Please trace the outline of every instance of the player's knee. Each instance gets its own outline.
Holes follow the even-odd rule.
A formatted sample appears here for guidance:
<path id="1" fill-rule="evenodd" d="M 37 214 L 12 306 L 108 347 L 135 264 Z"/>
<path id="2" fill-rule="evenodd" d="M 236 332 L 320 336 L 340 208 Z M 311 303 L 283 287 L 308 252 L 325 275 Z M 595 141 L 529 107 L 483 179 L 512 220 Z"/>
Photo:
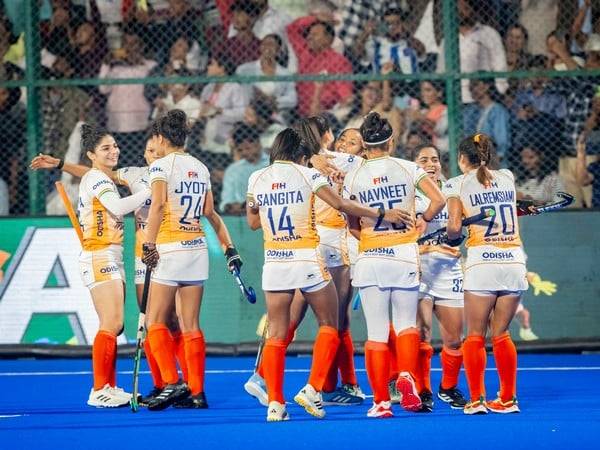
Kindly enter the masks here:
<path id="1" fill-rule="evenodd" d="M 421 336 L 421 340 L 426 342 L 430 342 L 432 333 L 431 330 L 431 326 L 428 324 L 420 324 L 419 329 L 420 334 Z"/>
<path id="2" fill-rule="evenodd" d="M 460 349 L 461 345 L 461 341 L 460 336 L 456 337 L 452 337 L 445 339 L 444 338 L 443 345 L 447 348 L 452 350 L 456 350 Z"/>

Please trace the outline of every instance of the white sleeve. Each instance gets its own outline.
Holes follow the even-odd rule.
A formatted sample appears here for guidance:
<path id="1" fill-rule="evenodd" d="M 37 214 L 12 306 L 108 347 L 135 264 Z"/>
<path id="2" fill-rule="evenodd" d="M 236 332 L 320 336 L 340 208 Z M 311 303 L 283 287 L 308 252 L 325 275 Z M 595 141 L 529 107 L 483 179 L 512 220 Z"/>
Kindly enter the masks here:
<path id="1" fill-rule="evenodd" d="M 151 164 L 149 170 L 149 183 L 151 186 L 153 182 L 158 181 L 167 181 L 168 175 L 162 163 L 162 159 L 159 159 Z"/>
<path id="2" fill-rule="evenodd" d="M 250 176 L 248 180 L 247 194 L 246 195 L 247 201 L 251 207 L 254 206 L 255 201 L 254 194 L 254 188 L 256 181 L 263 169 L 260 169 L 260 170 L 253 172 Z"/>
<path id="3" fill-rule="evenodd" d="M 514 183 L 515 179 L 514 175 L 511 170 L 507 169 L 500 169 L 499 172 L 508 177 L 509 177 Z"/>
<path id="4" fill-rule="evenodd" d="M 135 210 L 148 200 L 151 195 L 151 191 L 148 189 L 144 189 L 128 197 L 121 198 L 118 193 L 111 190 L 104 191 L 98 198 L 101 204 L 112 214 L 118 216 L 124 215 Z"/>
<path id="5" fill-rule="evenodd" d="M 447 199 L 448 198 L 455 197 L 460 199 L 460 191 L 461 183 L 459 177 L 455 177 L 446 181 L 443 188 L 443 191 Z"/>
<path id="6" fill-rule="evenodd" d="M 416 166 L 414 173 L 414 186 L 418 186 L 421 181 L 422 180 L 429 175 L 420 167 Z"/>
<path id="7" fill-rule="evenodd" d="M 117 170 L 117 180 L 119 184 L 131 187 L 135 181 L 141 177 L 146 169 L 141 167 L 126 167 Z"/>
<path id="8" fill-rule="evenodd" d="M 309 181 L 312 191 L 314 192 L 318 191 L 321 187 L 325 186 L 329 186 L 328 179 L 315 169 L 306 168 L 306 175 Z"/>
<path id="9" fill-rule="evenodd" d="M 340 171 L 347 173 L 359 166 L 364 162 L 362 157 L 353 155 L 345 153 L 339 152 L 327 152 L 327 154 L 334 156 L 333 163 Z"/>

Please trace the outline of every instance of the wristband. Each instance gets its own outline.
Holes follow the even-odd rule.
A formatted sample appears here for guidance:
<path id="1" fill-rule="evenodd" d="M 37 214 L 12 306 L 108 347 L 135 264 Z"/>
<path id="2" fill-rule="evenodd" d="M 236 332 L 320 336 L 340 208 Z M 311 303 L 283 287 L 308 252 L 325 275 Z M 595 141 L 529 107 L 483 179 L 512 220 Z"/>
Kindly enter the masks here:
<path id="1" fill-rule="evenodd" d="M 378 218 L 382 220 L 385 215 L 385 210 L 384 208 L 380 206 L 378 209 Z"/>
<path id="2" fill-rule="evenodd" d="M 63 170 L 62 169 L 64 165 L 64 161 L 65 163 L 64 159 L 59 159 L 59 162 L 56 168 L 59 170 Z"/>

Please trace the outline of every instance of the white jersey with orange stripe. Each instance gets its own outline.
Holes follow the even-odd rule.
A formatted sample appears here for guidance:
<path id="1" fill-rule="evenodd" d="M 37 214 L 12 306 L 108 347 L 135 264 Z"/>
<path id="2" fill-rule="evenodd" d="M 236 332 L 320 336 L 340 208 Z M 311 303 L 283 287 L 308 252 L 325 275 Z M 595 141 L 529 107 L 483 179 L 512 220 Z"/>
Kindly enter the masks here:
<path id="1" fill-rule="evenodd" d="M 485 221 L 468 226 L 468 238 L 466 242 L 467 247 L 491 245 L 498 247 L 514 247 L 522 245 L 517 218 L 516 195 L 514 176 L 510 170 L 502 169 L 500 170 L 491 170 L 492 181 L 489 187 L 484 186 L 478 181 L 475 170 L 451 179 L 446 182 L 444 190 L 447 198 L 457 198 L 461 200 L 463 217 L 467 217 L 479 214 L 483 212 L 492 211 L 493 215 Z"/>
<path id="2" fill-rule="evenodd" d="M 343 195 L 369 207 L 389 209 L 398 208 L 408 211 L 415 217 L 415 199 L 417 184 L 428 174 L 413 162 L 389 156 L 369 159 L 363 164 L 349 173 L 346 177 L 344 182 Z M 392 224 L 382 219 L 366 218 L 362 217 L 361 222 L 360 241 L 359 248 L 361 252 L 372 249 L 396 246 L 400 244 L 413 243 L 417 241 L 418 233 L 415 227 L 409 229 L 402 224 Z"/>
<path id="3" fill-rule="evenodd" d="M 173 152 L 151 164 L 149 170 L 151 184 L 158 181 L 163 181 L 167 183 L 167 199 L 162 220 L 156 241 L 157 244 L 164 244 L 179 243 L 187 248 L 186 243 L 192 242 L 205 235 L 200 220 L 203 213 L 207 193 L 211 190 L 210 175 L 208 170 L 204 164 L 194 157 L 184 152 Z"/>
<path id="4" fill-rule="evenodd" d="M 346 228 L 346 220 L 344 215 L 319 198 L 316 198 L 315 204 L 316 218 L 317 225 L 331 228 L 342 229 Z M 322 150 L 321 154 L 330 157 L 330 162 L 341 172 L 347 173 L 361 165 L 365 160 L 359 156 L 338 152 L 334 152 L 327 150 Z M 340 195 L 342 195 L 343 184 L 338 183 L 328 180 L 331 187 L 335 191 Z"/>
<path id="5" fill-rule="evenodd" d="M 421 255 L 430 254 L 441 254 L 458 258 L 460 257 L 460 249 L 456 247 L 452 247 L 445 244 L 440 244 L 438 237 L 427 241 L 419 246 L 419 251 Z M 431 221 L 427 223 L 427 228 L 423 234 L 426 235 L 434 232 L 439 229 L 447 226 L 448 218 L 448 213 L 447 206 L 444 206 L 443 210 L 434 217 Z M 430 201 L 428 197 L 418 190 L 416 191 L 415 204 L 417 215 L 422 214 L 429 207 Z M 440 189 L 444 192 L 444 186 Z"/>
<path id="6" fill-rule="evenodd" d="M 316 231 L 315 208 L 315 193 L 319 188 L 329 185 L 327 179 L 317 171 L 291 162 L 276 160 L 273 164 L 252 174 L 249 179 L 247 196 L 249 204 L 253 204 L 258 208 L 264 235 L 264 242 L 265 250 L 279 250 L 316 248 L 319 242 L 319 238 Z"/>
<path id="7" fill-rule="evenodd" d="M 95 168 L 93 168 L 82 176 L 79 188 L 78 211 L 79 222 L 83 232 L 83 249 L 87 251 L 93 251 L 107 248 L 111 245 L 122 245 L 123 237 L 123 216 L 111 214 L 108 210 L 98 199 L 108 193 L 119 195 L 116 185 L 109 176 Z"/>
<path id="8" fill-rule="evenodd" d="M 132 193 L 136 193 L 148 187 L 149 183 L 149 167 L 136 167 L 135 166 L 118 169 L 116 174 L 118 183 L 127 186 Z M 142 245 L 146 240 L 145 235 L 149 210 L 152 199 L 148 198 L 145 203 L 140 206 L 134 212 L 136 228 L 135 249 L 135 257 L 142 257 Z"/>

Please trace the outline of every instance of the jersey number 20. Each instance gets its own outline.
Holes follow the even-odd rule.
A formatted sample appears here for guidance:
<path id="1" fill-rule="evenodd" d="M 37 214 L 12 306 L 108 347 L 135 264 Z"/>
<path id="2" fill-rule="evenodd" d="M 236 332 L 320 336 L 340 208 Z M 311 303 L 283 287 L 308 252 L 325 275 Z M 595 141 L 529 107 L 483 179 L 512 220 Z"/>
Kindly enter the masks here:
<path id="1" fill-rule="evenodd" d="M 496 206 L 491 206 L 481 207 L 481 212 L 484 213 L 489 210 L 493 210 L 495 214 L 489 217 L 488 216 L 489 223 L 485 235 L 487 237 L 495 236 L 499 235 L 499 231 L 493 231 L 496 226 L 496 220 L 500 220 L 502 227 L 502 235 L 512 235 L 515 231 L 515 218 L 512 204 L 500 204 L 496 210 Z"/>

